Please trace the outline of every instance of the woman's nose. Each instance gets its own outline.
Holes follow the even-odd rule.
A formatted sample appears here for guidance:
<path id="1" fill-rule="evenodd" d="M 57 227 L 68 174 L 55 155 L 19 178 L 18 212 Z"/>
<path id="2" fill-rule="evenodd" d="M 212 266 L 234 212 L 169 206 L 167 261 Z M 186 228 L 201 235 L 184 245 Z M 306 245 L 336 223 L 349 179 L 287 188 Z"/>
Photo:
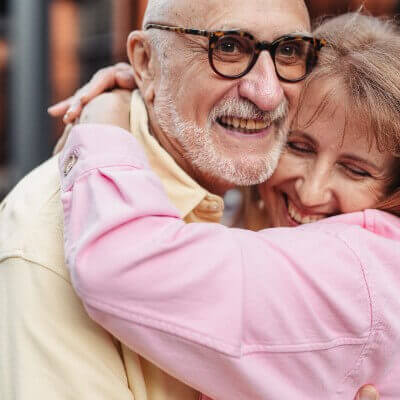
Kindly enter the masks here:
<path id="1" fill-rule="evenodd" d="M 297 179 L 295 183 L 295 188 L 299 199 L 302 205 L 306 208 L 313 208 L 324 205 L 328 204 L 332 200 L 333 196 L 331 183 L 329 175 L 318 171 L 313 171 L 315 172 L 309 174 L 305 174 Z"/>

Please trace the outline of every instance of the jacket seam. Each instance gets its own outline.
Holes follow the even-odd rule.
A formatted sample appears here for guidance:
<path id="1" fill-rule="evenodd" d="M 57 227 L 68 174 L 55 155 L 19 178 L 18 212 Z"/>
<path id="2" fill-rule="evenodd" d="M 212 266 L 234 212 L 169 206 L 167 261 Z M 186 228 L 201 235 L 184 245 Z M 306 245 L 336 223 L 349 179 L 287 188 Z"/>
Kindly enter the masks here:
<path id="1" fill-rule="evenodd" d="M 227 343 L 219 339 L 198 331 L 167 321 L 151 316 L 139 311 L 127 310 L 123 309 L 120 307 L 106 303 L 92 296 L 85 294 L 83 297 L 80 288 L 75 285 L 75 289 L 81 298 L 85 299 L 84 303 L 97 310 L 102 313 L 107 313 L 111 315 L 116 315 L 115 312 L 118 312 L 117 318 L 139 325 L 141 325 L 164 332 L 164 333 L 176 336 L 182 339 L 192 341 L 199 345 L 203 346 L 235 358 L 239 357 L 238 350 L 239 346 Z"/>
<path id="2" fill-rule="evenodd" d="M 245 355 L 261 352 L 268 353 L 293 353 L 306 352 L 323 351 L 338 347 L 359 345 L 357 346 L 366 346 L 371 335 L 371 324 L 367 335 L 361 335 L 357 337 L 340 337 L 325 341 L 304 343 L 284 344 L 276 344 L 278 345 L 270 344 L 243 344 L 243 337 L 241 342 L 242 354 Z M 245 261 L 244 252 L 239 240 L 237 241 L 240 248 L 242 263 L 242 272 L 243 270 Z M 350 247 L 339 237 L 338 238 L 346 247 Z M 351 250 L 359 263 L 361 262 L 352 249 Z M 371 304 L 370 294 L 368 289 L 368 296 Z M 338 236 L 329 232 L 325 232 L 331 235 Z M 364 279 L 365 279 L 363 268 L 361 268 L 363 273 Z M 243 276 L 243 285 L 244 283 L 244 274 Z M 243 307 L 242 312 L 243 314 Z"/>
<path id="3" fill-rule="evenodd" d="M 57 276 L 63 280 L 71 286 L 72 286 L 71 282 L 62 275 L 54 270 L 54 269 L 50 267 L 38 262 L 28 258 L 24 256 L 23 255 L 21 250 L 17 250 L 12 254 L 8 254 L 6 253 L 0 254 L 0 263 L 1 263 L 9 259 L 17 259 L 31 263 L 36 265 L 52 273 Z"/>
<path id="4" fill-rule="evenodd" d="M 339 233 L 333 235 L 342 242 L 350 251 L 353 255 L 357 261 L 361 270 L 365 286 L 368 296 L 369 301 L 370 317 L 370 325 L 369 334 L 366 342 L 363 346 L 361 350 L 360 354 L 355 363 L 353 369 L 349 370 L 345 376 L 343 382 L 343 386 L 347 381 L 351 380 L 357 385 L 357 374 L 358 376 L 362 364 L 364 360 L 368 357 L 369 351 L 373 344 L 376 336 L 382 329 L 380 325 L 379 321 L 375 321 L 375 315 L 372 296 L 372 290 L 367 278 L 367 272 L 363 263 L 359 257 L 357 253 L 343 236 Z M 343 389 L 337 391 L 337 394 L 343 394 Z M 364 224 L 366 223 L 364 215 Z"/>
<path id="5" fill-rule="evenodd" d="M 296 344 L 256 345 L 245 345 L 243 354 L 264 353 L 298 353 L 313 352 L 324 351 L 340 347 L 349 346 L 359 346 L 365 345 L 369 335 L 365 336 L 357 337 L 340 337 L 330 340 L 317 342 L 301 343 Z"/>
<path id="6" fill-rule="evenodd" d="M 66 193 L 71 191 L 75 184 L 81 181 L 88 176 L 96 172 L 101 172 L 102 169 L 111 169 L 128 168 L 139 171 L 149 171 L 149 169 L 144 167 L 143 164 L 137 163 L 136 166 L 133 162 L 129 161 L 117 162 L 112 163 L 90 166 L 81 170 L 76 171 L 75 175 L 69 181 L 67 177 L 62 180 L 61 188 L 62 192 Z M 65 183 L 63 182 L 68 181 Z"/>

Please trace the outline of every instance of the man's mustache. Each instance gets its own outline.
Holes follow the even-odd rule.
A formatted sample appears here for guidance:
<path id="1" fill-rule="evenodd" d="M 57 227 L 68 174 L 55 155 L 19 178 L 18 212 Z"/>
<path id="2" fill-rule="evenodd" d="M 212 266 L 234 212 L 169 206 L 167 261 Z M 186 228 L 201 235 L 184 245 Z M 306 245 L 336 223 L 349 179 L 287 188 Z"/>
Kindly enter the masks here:
<path id="1" fill-rule="evenodd" d="M 209 120 L 213 122 L 223 117 L 234 117 L 242 119 L 258 120 L 266 122 L 267 124 L 284 122 L 288 114 L 288 102 L 286 97 L 274 111 L 264 111 L 260 109 L 253 103 L 247 99 L 233 98 L 232 97 L 223 100 L 211 111 Z"/>

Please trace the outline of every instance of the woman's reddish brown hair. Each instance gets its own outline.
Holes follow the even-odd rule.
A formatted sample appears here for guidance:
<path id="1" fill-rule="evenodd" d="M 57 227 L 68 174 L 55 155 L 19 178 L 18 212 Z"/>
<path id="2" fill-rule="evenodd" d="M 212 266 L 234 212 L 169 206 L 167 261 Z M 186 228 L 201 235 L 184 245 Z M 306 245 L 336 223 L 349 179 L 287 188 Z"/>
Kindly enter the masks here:
<path id="1" fill-rule="evenodd" d="M 315 119 L 329 102 L 331 96 L 336 96 L 335 87 L 340 87 L 342 93 L 347 95 L 340 101 L 346 105 L 347 113 L 347 121 L 356 122 L 360 129 L 360 135 L 366 135 L 377 144 L 379 151 L 384 152 L 389 152 L 394 158 L 392 173 L 387 180 L 386 191 L 382 199 L 375 207 L 400 216 L 400 28 L 393 20 L 383 19 L 357 13 L 348 13 L 322 23 L 314 32 L 316 36 L 324 38 L 328 44 L 322 50 L 318 66 L 312 74 L 306 79 L 302 97 L 307 96 L 307 89 L 312 85 L 325 79 L 332 79 L 337 84 L 330 92 L 326 93 L 315 116 Z M 301 114 L 301 105 L 297 112 Z"/>
<path id="2" fill-rule="evenodd" d="M 356 122 L 360 130 L 360 135 L 367 135 L 371 141 L 375 141 L 380 152 L 388 152 L 393 156 L 394 160 L 391 176 L 387 178 L 386 190 L 382 199 L 375 207 L 400 216 L 400 28 L 394 21 L 365 15 L 358 12 L 345 14 L 325 21 L 315 29 L 314 33 L 317 37 L 326 39 L 327 44 L 321 51 L 318 64 L 314 71 L 306 78 L 295 120 L 295 124 L 302 115 L 302 105 L 308 95 L 310 87 L 327 81 L 335 82 L 323 96 L 320 105 L 307 124 L 312 124 L 332 101 L 336 102 L 339 95 L 341 104 L 345 104 L 347 112 L 347 121 L 345 127 Z M 265 211 L 260 213 L 260 208 L 257 204 L 258 198 L 255 189 L 245 189 L 241 224 L 248 228 L 260 229 L 263 225 L 260 220 L 268 220 L 268 204 Z M 336 88 L 340 88 L 340 92 L 336 92 Z"/>

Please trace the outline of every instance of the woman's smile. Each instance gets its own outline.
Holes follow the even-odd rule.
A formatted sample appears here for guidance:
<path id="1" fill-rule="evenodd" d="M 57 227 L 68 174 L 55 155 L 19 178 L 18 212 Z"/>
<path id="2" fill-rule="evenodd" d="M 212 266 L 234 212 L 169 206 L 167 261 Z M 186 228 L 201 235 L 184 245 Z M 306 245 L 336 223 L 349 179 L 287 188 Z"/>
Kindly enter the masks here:
<path id="1" fill-rule="evenodd" d="M 386 177 L 390 176 L 393 166 L 393 157 L 387 153 L 380 152 L 377 145 L 371 141 L 361 121 L 353 120 L 351 124 L 347 124 L 351 104 L 346 104 L 345 95 L 339 97 L 341 101 L 332 101 L 321 110 L 320 104 L 334 83 L 326 80 L 308 88 L 309 93 L 301 107 L 301 117 L 296 120 L 289 135 L 286 146 L 275 173 L 267 182 L 259 186 L 259 193 L 266 207 L 271 226 L 297 226 L 301 224 L 316 222 L 324 218 L 343 213 L 349 213 L 374 207 L 384 195 L 387 183 Z M 318 118 L 314 118 L 318 111 Z"/>
<path id="2" fill-rule="evenodd" d="M 283 194 L 284 199 L 288 217 L 290 222 L 291 222 L 295 225 L 305 224 L 309 223 L 316 222 L 322 219 L 331 216 L 328 214 L 324 214 L 322 213 L 316 214 L 306 210 L 302 209 L 298 206 L 297 206 L 293 200 L 289 198 L 287 194 Z"/>

